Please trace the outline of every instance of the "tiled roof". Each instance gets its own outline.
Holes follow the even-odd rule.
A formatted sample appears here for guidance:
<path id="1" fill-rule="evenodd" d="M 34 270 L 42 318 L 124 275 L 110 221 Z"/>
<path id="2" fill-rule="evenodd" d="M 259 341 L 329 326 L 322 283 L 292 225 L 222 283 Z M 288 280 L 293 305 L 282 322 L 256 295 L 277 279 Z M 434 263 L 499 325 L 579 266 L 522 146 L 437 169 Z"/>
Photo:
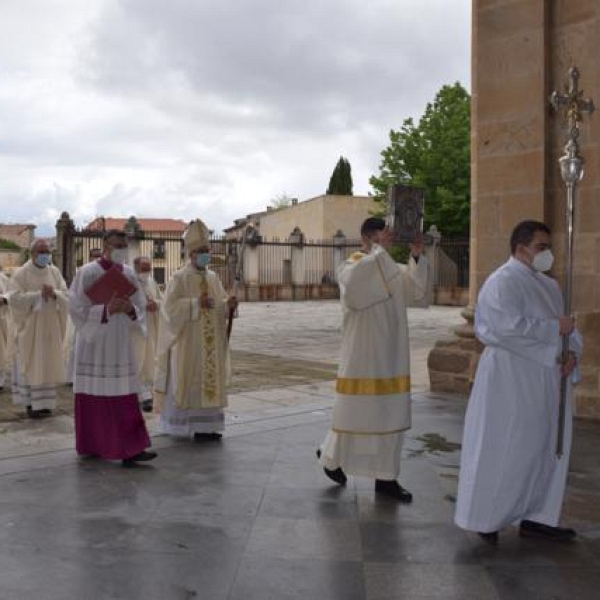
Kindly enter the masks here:
<path id="1" fill-rule="evenodd" d="M 2 233 L 7 234 L 19 235 L 24 231 L 28 229 L 35 229 L 37 226 L 33 224 L 0 224 L 0 236 Z"/>
<path id="2" fill-rule="evenodd" d="M 188 222 L 178 219 L 144 218 L 136 218 L 138 224 L 143 231 L 150 232 L 178 232 L 183 233 L 188 226 Z M 98 230 L 123 229 L 129 220 L 128 218 L 98 217 L 83 228 L 87 230 Z"/>

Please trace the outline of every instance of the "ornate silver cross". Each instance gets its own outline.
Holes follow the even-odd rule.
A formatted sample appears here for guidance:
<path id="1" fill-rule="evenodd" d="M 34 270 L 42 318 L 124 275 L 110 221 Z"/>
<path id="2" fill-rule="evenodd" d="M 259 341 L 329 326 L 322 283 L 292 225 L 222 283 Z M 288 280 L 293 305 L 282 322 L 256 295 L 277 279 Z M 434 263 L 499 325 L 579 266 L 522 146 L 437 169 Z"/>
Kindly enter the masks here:
<path id="1" fill-rule="evenodd" d="M 550 96 L 550 102 L 557 112 L 561 112 L 562 108 L 566 107 L 565 116 L 569 123 L 571 136 L 577 139 L 579 126 L 583 119 L 582 113 L 592 114 L 595 109 L 594 102 L 590 99 L 583 99 L 583 90 L 579 90 L 579 81 L 580 73 L 576 66 L 569 69 L 570 84 L 565 94 L 561 94 L 555 90 Z"/>
<path id="2" fill-rule="evenodd" d="M 573 246 L 575 199 L 576 184 L 583 178 L 584 172 L 585 160 L 579 153 L 578 137 L 580 124 L 583 119 L 582 113 L 591 114 L 595 109 L 592 99 L 582 99 L 583 93 L 578 87 L 580 73 L 576 67 L 571 67 L 569 71 L 570 82 L 567 94 L 560 94 L 557 90 L 551 93 L 550 102 L 557 112 L 566 107 L 565 115 L 570 128 L 568 140 L 564 147 L 565 154 L 559 158 L 561 176 L 567 188 L 566 209 L 566 267 L 564 289 L 564 314 L 570 315 L 571 311 L 572 278 L 573 268 Z M 567 376 L 561 376 L 556 453 L 558 458 L 562 458 L 564 441 L 567 386 Z M 566 363 L 569 355 L 569 336 L 565 335 L 562 339 L 562 357 L 561 362 Z"/>

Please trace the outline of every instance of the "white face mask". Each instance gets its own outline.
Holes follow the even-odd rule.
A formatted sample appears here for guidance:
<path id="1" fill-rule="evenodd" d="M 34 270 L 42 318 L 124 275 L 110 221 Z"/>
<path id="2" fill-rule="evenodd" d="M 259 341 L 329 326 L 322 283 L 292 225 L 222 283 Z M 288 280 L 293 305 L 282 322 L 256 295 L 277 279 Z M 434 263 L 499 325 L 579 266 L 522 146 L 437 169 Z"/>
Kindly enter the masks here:
<path id="1" fill-rule="evenodd" d="M 112 262 L 120 264 L 125 264 L 128 260 L 128 248 L 113 248 L 110 255 Z"/>
<path id="2" fill-rule="evenodd" d="M 140 281 L 145 283 L 146 282 L 149 280 L 150 274 L 149 272 L 141 272 L 143 273 L 138 273 L 138 278 Z"/>
<path id="3" fill-rule="evenodd" d="M 554 261 L 554 257 L 550 249 L 545 250 L 535 255 L 533 259 L 532 264 L 533 269 L 540 272 L 544 272 L 549 271 L 552 267 Z"/>
<path id="4" fill-rule="evenodd" d="M 210 253 L 199 253 L 196 257 L 196 266 L 199 268 L 206 268 L 210 263 L 211 257 Z"/>
<path id="5" fill-rule="evenodd" d="M 43 268 L 51 264 L 51 255 L 46 253 L 39 253 L 34 260 L 35 263 L 38 267 Z"/>

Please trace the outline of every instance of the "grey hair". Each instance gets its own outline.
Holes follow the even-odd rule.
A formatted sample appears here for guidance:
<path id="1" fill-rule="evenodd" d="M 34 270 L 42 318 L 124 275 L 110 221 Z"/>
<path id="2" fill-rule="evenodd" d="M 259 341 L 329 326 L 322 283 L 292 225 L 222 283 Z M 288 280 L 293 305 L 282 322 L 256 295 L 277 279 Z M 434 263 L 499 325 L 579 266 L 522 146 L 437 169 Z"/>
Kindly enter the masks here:
<path id="1" fill-rule="evenodd" d="M 32 253 L 37 251 L 36 248 L 40 243 L 45 243 L 49 245 L 47 246 L 50 246 L 46 239 L 41 238 L 37 238 L 31 243 L 30 248 L 30 252 Z"/>

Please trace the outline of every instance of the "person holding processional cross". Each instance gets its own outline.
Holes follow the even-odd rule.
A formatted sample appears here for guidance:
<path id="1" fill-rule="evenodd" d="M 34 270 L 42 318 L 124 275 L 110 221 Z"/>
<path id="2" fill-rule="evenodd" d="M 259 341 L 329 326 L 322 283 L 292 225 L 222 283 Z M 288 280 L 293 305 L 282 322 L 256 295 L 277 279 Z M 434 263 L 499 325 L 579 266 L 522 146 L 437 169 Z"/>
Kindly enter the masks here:
<path id="1" fill-rule="evenodd" d="M 224 427 L 224 408 L 227 404 L 226 387 L 230 369 L 229 346 L 227 336 L 226 316 L 237 306 L 237 298 L 226 293 L 216 273 L 208 268 L 211 261 L 209 229 L 198 219 L 191 222 L 184 235 L 184 244 L 188 259 L 187 263 L 172 276 L 165 291 L 161 307 L 154 388 L 155 411 L 160 413 L 160 432 L 181 437 L 193 437 L 195 441 L 220 440 Z"/>
<path id="2" fill-rule="evenodd" d="M 510 239 L 511 258 L 488 277 L 480 291 L 475 318 L 475 333 L 486 347 L 480 359 L 466 415 L 455 519 L 458 527 L 477 532 L 488 543 L 497 544 L 501 528 L 518 523 L 520 536 L 568 542 L 577 535 L 573 529 L 559 526 L 568 470 L 572 433 L 571 387 L 581 379 L 577 367 L 582 350 L 582 340 L 571 314 L 571 302 L 574 216 L 576 187 L 583 177 L 585 160 L 579 153 L 579 129 L 585 113 L 592 114 L 595 108 L 592 100 L 582 98 L 583 91 L 579 89 L 579 70 L 574 66 L 569 69 L 570 82 L 567 94 L 552 92 L 549 99 L 555 110 L 564 110 L 569 131 L 563 154 L 559 159 L 560 175 L 566 187 L 566 264 L 563 296 L 557 281 L 544 274 L 552 268 L 553 256 L 550 247 L 550 229 L 540 221 L 524 221 L 515 226 Z"/>
<path id="3" fill-rule="evenodd" d="M 557 457 L 555 445 L 558 433 L 559 393 L 561 375 L 578 380 L 576 366 L 583 347 L 572 316 L 564 315 L 562 295 L 557 281 L 544 273 L 552 268 L 553 257 L 550 247 L 550 230 L 543 222 L 525 221 L 515 226 L 510 239 L 511 258 L 488 277 L 479 294 L 475 318 L 475 333 L 485 347 L 479 362 L 465 417 L 455 521 L 460 528 L 476 532 L 488 543 L 497 544 L 500 529 L 516 523 L 522 536 L 564 541 L 575 538 L 575 530 L 558 526 L 565 491 L 571 441 L 571 407 L 568 399 L 562 457 Z M 569 336 L 570 350 L 567 361 L 561 364 L 561 336 Z"/>

